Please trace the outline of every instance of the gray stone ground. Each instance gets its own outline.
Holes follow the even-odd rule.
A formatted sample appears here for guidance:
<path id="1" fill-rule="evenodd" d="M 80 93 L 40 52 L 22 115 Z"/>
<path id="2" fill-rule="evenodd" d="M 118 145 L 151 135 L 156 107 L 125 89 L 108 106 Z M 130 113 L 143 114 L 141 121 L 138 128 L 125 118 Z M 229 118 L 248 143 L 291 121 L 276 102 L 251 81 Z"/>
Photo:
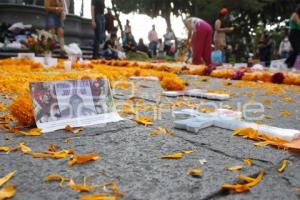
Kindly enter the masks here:
<path id="1" fill-rule="evenodd" d="M 300 187 L 300 154 L 280 150 L 270 147 L 254 147 L 253 141 L 233 136 L 230 131 L 212 127 L 195 134 L 173 129 L 173 119 L 170 110 L 165 109 L 160 119 L 155 121 L 153 126 L 145 127 L 129 120 L 104 126 L 86 127 L 80 134 L 76 135 L 62 131 L 45 134 L 39 137 L 23 137 L 1 132 L 0 137 L 0 146 L 16 146 L 23 141 L 35 152 L 47 151 L 49 144 L 55 144 L 60 148 L 74 148 L 79 154 L 96 152 L 100 154 L 101 160 L 80 166 L 67 167 L 67 160 L 39 159 L 34 159 L 19 152 L 6 154 L 0 152 L 0 178 L 12 170 L 18 170 L 17 175 L 8 183 L 16 185 L 17 193 L 14 199 L 19 200 L 38 200 L 45 199 L 54 200 L 77 199 L 82 195 L 66 187 L 61 189 L 57 183 L 44 183 L 43 178 L 50 174 L 58 174 L 68 177 L 73 177 L 79 184 L 84 176 L 89 177 L 88 184 L 101 184 L 110 180 L 116 181 L 120 188 L 124 192 L 126 200 L 171 200 L 228 199 L 287 199 L 291 200 L 300 198 L 295 192 L 295 188 Z M 191 85 L 203 88 L 214 89 L 225 89 L 235 95 L 231 100 L 224 103 L 236 109 L 239 102 L 243 104 L 255 99 L 260 102 L 267 97 L 273 100 L 271 104 L 266 104 L 266 115 L 271 115 L 274 119 L 264 119 L 264 123 L 278 127 L 300 129 L 299 113 L 300 87 L 283 86 L 280 95 L 271 95 L 262 88 L 239 88 L 223 85 L 224 80 L 218 79 L 211 79 L 207 82 L 202 82 L 203 78 L 185 77 Z M 221 191 L 219 186 L 225 183 L 235 183 L 237 172 L 224 171 L 224 166 L 242 165 L 245 158 L 250 158 L 254 160 L 254 165 L 250 167 L 244 167 L 241 173 L 245 175 L 254 176 L 262 169 L 267 173 L 261 183 L 256 186 L 248 193 L 237 194 Z M 138 91 L 137 95 L 143 99 L 146 105 L 153 105 L 156 100 L 163 103 L 176 101 L 176 99 L 168 98 L 160 98 L 161 89 L 158 83 L 137 81 Z M 191 149 L 196 151 L 179 160 L 160 160 L 159 156 Z M 158 125 L 172 130 L 175 137 L 160 135 L 156 137 L 148 135 Z M 130 90 L 117 90 L 115 94 L 118 105 L 129 98 Z M 193 178 L 186 175 L 187 171 L 193 168 L 201 168 L 203 172 L 202 178 Z M 288 167 L 282 175 L 277 172 L 277 168 L 283 159 L 289 159 Z M 211 101 L 194 98 L 186 98 L 185 102 L 190 101 L 198 104 Z M 281 117 L 279 112 L 284 110 L 291 112 L 293 116 L 287 117 Z M 294 98 L 294 103 L 288 103 L 283 99 L 287 96 Z M 206 159 L 207 163 L 201 167 L 199 159 Z M 141 115 L 153 116 L 153 113 L 148 111 Z M 71 137 L 69 142 L 63 141 Z M 251 97 L 251 93 L 256 95 Z"/>

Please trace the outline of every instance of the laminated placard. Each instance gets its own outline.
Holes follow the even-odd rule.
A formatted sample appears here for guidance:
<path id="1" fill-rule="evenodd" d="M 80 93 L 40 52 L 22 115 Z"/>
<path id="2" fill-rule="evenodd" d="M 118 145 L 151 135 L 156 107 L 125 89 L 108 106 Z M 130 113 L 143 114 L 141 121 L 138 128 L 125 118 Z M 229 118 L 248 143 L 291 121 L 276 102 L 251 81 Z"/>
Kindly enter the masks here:
<path id="1" fill-rule="evenodd" d="M 122 119 L 117 112 L 114 106 L 109 81 L 106 79 L 99 79 L 95 80 L 74 80 L 50 82 L 38 82 L 30 83 L 30 90 L 33 104 L 36 123 L 38 128 L 42 129 L 42 132 L 50 132 L 64 128 L 68 125 L 72 127 L 82 127 L 92 125 L 109 123 L 110 122 L 116 122 L 122 120 Z"/>

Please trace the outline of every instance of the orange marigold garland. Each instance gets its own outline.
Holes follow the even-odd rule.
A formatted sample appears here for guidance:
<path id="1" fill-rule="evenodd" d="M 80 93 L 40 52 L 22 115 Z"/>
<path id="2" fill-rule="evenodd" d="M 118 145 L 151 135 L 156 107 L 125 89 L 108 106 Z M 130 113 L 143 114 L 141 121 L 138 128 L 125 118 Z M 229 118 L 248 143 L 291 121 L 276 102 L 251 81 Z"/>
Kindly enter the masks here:
<path id="1" fill-rule="evenodd" d="M 31 99 L 29 95 L 25 95 L 27 96 L 21 96 L 15 99 L 12 103 L 9 108 L 10 113 L 17 119 L 19 125 L 24 126 L 31 127 L 35 125 L 34 111 Z"/>
<path id="2" fill-rule="evenodd" d="M 185 89 L 185 85 L 184 81 L 183 81 L 179 78 L 175 76 L 173 77 L 172 77 L 167 76 L 162 79 L 161 83 L 160 83 L 162 88 L 169 91 L 180 91 Z"/>

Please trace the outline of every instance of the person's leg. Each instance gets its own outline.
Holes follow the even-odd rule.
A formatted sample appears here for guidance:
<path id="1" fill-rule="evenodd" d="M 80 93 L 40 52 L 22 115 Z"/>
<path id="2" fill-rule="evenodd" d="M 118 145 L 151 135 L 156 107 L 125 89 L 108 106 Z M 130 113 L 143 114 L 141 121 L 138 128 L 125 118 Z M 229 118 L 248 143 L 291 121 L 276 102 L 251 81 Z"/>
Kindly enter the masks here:
<path id="1" fill-rule="evenodd" d="M 100 33 L 101 29 L 99 22 L 98 24 L 98 19 L 97 19 L 98 17 L 96 16 L 96 27 L 94 31 L 94 38 L 93 53 L 93 58 L 96 59 L 99 57 L 99 48 L 101 37 L 101 31 Z"/>
<path id="2" fill-rule="evenodd" d="M 295 30 L 293 30 L 290 32 L 289 39 L 293 50 L 290 54 L 288 58 L 285 62 L 290 68 L 293 67 L 297 57 L 297 35 Z"/>
<path id="3" fill-rule="evenodd" d="M 266 50 L 265 60 L 266 66 L 267 67 L 269 67 L 271 63 L 271 56 L 272 52 L 270 47 L 269 46 Z"/>
<path id="4" fill-rule="evenodd" d="M 193 36 L 192 42 L 193 54 L 193 58 L 192 60 L 193 64 L 197 65 L 202 64 L 203 54 L 205 46 L 205 38 L 202 36 L 206 36 L 203 33 L 203 28 L 202 24 L 198 25 L 197 26 L 197 32 L 196 30 Z"/>
<path id="5" fill-rule="evenodd" d="M 157 47 L 158 45 L 155 41 L 153 45 L 153 50 L 154 56 L 157 56 Z"/>
<path id="6" fill-rule="evenodd" d="M 100 32 L 101 36 L 100 34 L 101 38 L 100 36 L 100 41 L 101 45 L 105 40 L 106 38 L 105 29 L 105 16 L 103 15 L 101 15 L 99 21 L 100 19 Z"/>
<path id="7" fill-rule="evenodd" d="M 205 24 L 205 30 L 206 34 L 205 39 L 204 43 L 205 41 L 204 47 L 203 58 L 206 64 L 207 65 L 211 65 L 211 60 L 212 48 L 211 44 L 212 46 L 212 28 L 209 24 Z"/>
<path id="8" fill-rule="evenodd" d="M 64 47 L 65 43 L 64 38 L 64 30 L 62 27 L 57 29 L 57 33 L 59 41 L 60 48 L 61 52 L 64 52 L 65 51 Z"/>

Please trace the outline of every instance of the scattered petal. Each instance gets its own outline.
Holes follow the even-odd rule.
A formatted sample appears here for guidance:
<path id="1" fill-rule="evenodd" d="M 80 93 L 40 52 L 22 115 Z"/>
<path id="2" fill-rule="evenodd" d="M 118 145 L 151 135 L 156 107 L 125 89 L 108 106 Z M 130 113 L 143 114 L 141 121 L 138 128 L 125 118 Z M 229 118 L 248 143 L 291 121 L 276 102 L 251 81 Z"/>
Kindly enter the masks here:
<path id="1" fill-rule="evenodd" d="M 68 150 L 64 150 L 57 152 L 49 152 L 35 153 L 31 154 L 33 158 L 48 158 L 61 159 L 68 158 L 69 156 L 74 154 L 74 150 L 72 149 Z"/>
<path id="2" fill-rule="evenodd" d="M 93 194 L 91 195 L 85 195 L 80 198 L 80 200 L 117 200 L 117 198 L 113 196 L 108 196 L 104 194 Z"/>
<path id="3" fill-rule="evenodd" d="M 244 159 L 243 161 L 245 162 L 243 163 L 249 166 L 252 166 L 253 162 L 253 160 L 249 159 Z"/>
<path id="4" fill-rule="evenodd" d="M 70 132 L 75 133 L 73 134 L 77 134 L 82 131 L 84 130 L 81 128 L 73 129 L 75 128 L 73 128 L 69 125 L 67 125 L 64 130 Z"/>
<path id="5" fill-rule="evenodd" d="M 0 180 L 0 187 L 6 183 L 8 181 L 14 176 L 15 176 L 16 172 L 17 171 L 12 171 L 14 172 L 11 172 L 2 178 Z"/>
<path id="6" fill-rule="evenodd" d="M 94 189 L 93 188 L 92 186 L 84 185 L 76 184 L 73 179 L 70 179 L 69 186 L 70 188 L 78 192 L 90 192 Z"/>
<path id="7" fill-rule="evenodd" d="M 281 111 L 280 113 L 281 117 L 290 117 L 292 114 L 290 112 L 286 111 Z"/>
<path id="8" fill-rule="evenodd" d="M 283 173 L 285 170 L 288 164 L 288 160 L 283 160 L 281 165 L 278 169 L 279 174 L 280 173 Z"/>
<path id="9" fill-rule="evenodd" d="M 156 129 L 151 131 L 149 134 L 149 135 L 154 137 L 159 135 L 160 134 L 170 136 L 174 136 L 174 135 L 171 131 L 171 130 L 161 127 L 156 127 Z"/>
<path id="10" fill-rule="evenodd" d="M 31 130 L 27 132 L 23 131 L 20 131 L 18 132 L 26 136 L 40 136 L 41 135 L 41 131 L 43 130 L 36 128 L 32 129 Z"/>
<path id="11" fill-rule="evenodd" d="M 185 153 L 181 152 L 179 153 L 178 153 L 167 155 L 161 157 L 161 159 L 180 159 L 185 155 L 183 154 Z"/>
<path id="12" fill-rule="evenodd" d="M 270 141 L 265 141 L 263 142 L 258 142 L 254 143 L 254 145 L 260 147 L 264 147 L 269 145 L 273 143 Z"/>
<path id="13" fill-rule="evenodd" d="M 48 151 L 51 152 L 57 152 L 57 146 L 54 144 L 50 144 L 48 148 Z"/>
<path id="14" fill-rule="evenodd" d="M 257 177 L 255 178 L 240 175 L 237 177 L 241 180 L 246 181 L 246 183 L 244 184 L 224 184 L 221 186 L 223 190 L 224 189 L 231 190 L 238 193 L 244 192 L 248 192 L 251 188 L 255 186 L 259 183 L 260 183 L 263 178 L 264 174 L 264 170 L 260 171 Z"/>
<path id="15" fill-rule="evenodd" d="M 146 126 L 152 125 L 153 123 L 153 119 L 152 119 L 148 117 L 138 117 L 140 118 L 136 118 L 133 120 L 140 124 L 142 124 Z"/>
<path id="16" fill-rule="evenodd" d="M 221 187 L 222 189 L 231 190 L 238 193 L 246 192 L 250 190 L 250 187 L 246 186 L 247 185 L 235 184 L 223 184 Z"/>
<path id="17" fill-rule="evenodd" d="M 258 185 L 256 184 L 260 183 L 263 178 L 264 174 L 264 172 L 265 171 L 261 170 L 258 175 L 255 179 L 255 180 L 251 182 L 246 184 L 248 187 L 252 187 Z"/>
<path id="18" fill-rule="evenodd" d="M 194 169 L 190 170 L 187 174 L 187 175 L 198 178 L 201 176 L 202 172 L 202 170 L 200 169 Z"/>
<path id="19" fill-rule="evenodd" d="M 94 153 L 92 154 L 76 155 L 72 157 L 68 163 L 69 166 L 72 166 L 76 164 L 84 164 L 91 161 L 95 161 L 100 159 L 100 156 L 98 154 Z"/>
<path id="20" fill-rule="evenodd" d="M 190 154 L 194 152 L 193 150 L 184 150 L 186 151 L 182 151 L 182 153 L 186 154 Z"/>
<path id="21" fill-rule="evenodd" d="M 230 167 L 226 166 L 223 168 L 229 171 L 235 171 L 240 170 L 244 167 L 243 166 L 237 165 L 238 166 L 234 166 Z"/>
<path id="22" fill-rule="evenodd" d="M 295 192 L 300 193 L 300 188 L 297 188 L 295 191 Z"/>
<path id="23" fill-rule="evenodd" d="M 0 146 L 0 153 L 1 151 L 4 152 L 9 152 L 10 150 L 10 148 L 6 146 Z"/>
<path id="24" fill-rule="evenodd" d="M 31 151 L 31 150 L 27 145 L 26 147 L 25 143 L 20 143 L 19 146 L 20 147 L 22 152 L 25 154 L 29 154 Z"/>
<path id="25" fill-rule="evenodd" d="M 0 190 L 0 198 L 1 200 L 5 200 L 11 198 L 15 195 L 16 191 L 15 187 L 12 185 L 8 185 L 6 186 L 1 189 Z"/>
<path id="26" fill-rule="evenodd" d="M 250 177 L 241 175 L 238 175 L 237 178 L 239 178 L 239 179 L 247 182 L 248 183 L 255 181 L 255 178 Z"/>
<path id="27" fill-rule="evenodd" d="M 58 181 L 60 182 L 60 187 L 63 187 L 64 182 L 67 180 L 65 177 L 58 175 L 52 174 L 54 175 L 50 175 L 46 177 L 45 176 L 45 180 L 44 178 L 45 182 L 49 182 Z"/>

